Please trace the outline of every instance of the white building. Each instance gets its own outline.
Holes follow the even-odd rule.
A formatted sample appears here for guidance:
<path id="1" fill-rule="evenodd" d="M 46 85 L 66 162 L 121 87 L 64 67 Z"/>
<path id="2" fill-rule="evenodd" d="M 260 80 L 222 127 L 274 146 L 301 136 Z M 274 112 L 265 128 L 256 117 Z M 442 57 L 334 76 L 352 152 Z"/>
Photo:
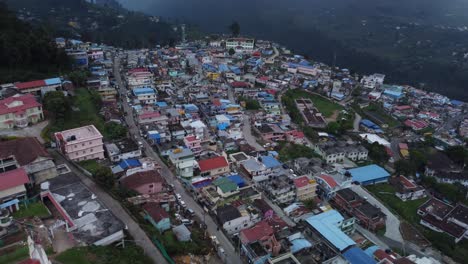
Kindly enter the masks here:
<path id="1" fill-rule="evenodd" d="M 231 48 L 237 51 L 251 51 L 253 50 L 255 45 L 255 41 L 254 39 L 242 38 L 231 38 L 226 40 L 226 49 L 231 49 Z"/>

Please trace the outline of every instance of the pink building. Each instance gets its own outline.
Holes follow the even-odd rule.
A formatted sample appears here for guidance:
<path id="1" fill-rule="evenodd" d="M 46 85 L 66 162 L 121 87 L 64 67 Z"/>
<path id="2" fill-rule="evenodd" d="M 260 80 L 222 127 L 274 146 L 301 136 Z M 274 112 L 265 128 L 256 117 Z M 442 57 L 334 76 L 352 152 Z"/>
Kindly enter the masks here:
<path id="1" fill-rule="evenodd" d="M 126 187 L 125 188 L 133 190 L 141 194 L 152 194 L 162 192 L 165 181 L 161 176 L 156 170 L 152 170 L 148 171 L 141 171 L 125 177 L 120 180 L 122 186 Z"/>
<path id="2" fill-rule="evenodd" d="M 194 154 L 194 155 L 198 156 L 202 150 L 201 141 L 202 140 L 197 139 L 196 136 L 191 135 L 184 137 L 184 142 L 185 146 L 191 150 Z"/>
<path id="3" fill-rule="evenodd" d="M 94 159 L 104 159 L 104 154 L 103 143 L 102 139 L 103 137 L 97 128 L 93 125 L 90 125 L 55 133 L 55 135 L 57 146 L 61 151 L 62 153 L 66 155 L 68 159 L 75 161 L 80 161 Z"/>

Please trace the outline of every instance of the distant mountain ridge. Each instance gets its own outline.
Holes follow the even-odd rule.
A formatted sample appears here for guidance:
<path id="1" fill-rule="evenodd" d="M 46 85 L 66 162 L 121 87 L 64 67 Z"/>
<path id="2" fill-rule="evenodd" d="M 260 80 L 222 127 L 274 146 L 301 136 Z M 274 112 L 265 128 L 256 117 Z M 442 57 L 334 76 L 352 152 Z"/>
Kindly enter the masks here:
<path id="1" fill-rule="evenodd" d="M 48 32 L 41 28 L 34 28 L 16 18 L 15 14 L 9 11 L 4 3 L 0 1 L 0 84 L 10 82 L 47 78 L 67 71 L 71 68 L 71 63 L 64 50 L 58 49 L 52 40 L 52 36 L 48 34 Z"/>
<path id="2" fill-rule="evenodd" d="M 68 38 L 74 38 L 126 48 L 133 48 L 152 47 L 159 43 L 163 45 L 175 42 L 178 38 L 178 34 L 173 29 L 173 25 L 158 18 L 138 12 L 129 11 L 121 7 L 119 3 L 113 0 L 41 0 L 39 5 L 37 0 L 5 0 L 9 8 L 17 12 L 19 18 L 32 24 L 45 26 L 55 36 L 60 36 Z"/>

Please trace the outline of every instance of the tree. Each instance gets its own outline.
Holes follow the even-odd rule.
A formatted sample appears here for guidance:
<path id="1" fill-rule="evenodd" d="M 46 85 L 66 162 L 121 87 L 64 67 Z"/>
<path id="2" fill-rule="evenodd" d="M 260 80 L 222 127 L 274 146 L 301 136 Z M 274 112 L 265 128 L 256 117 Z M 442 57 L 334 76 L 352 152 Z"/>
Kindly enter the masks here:
<path id="1" fill-rule="evenodd" d="M 403 159 L 395 162 L 394 166 L 395 170 L 395 173 L 398 175 L 402 175 L 409 176 L 414 174 L 416 170 L 416 169 L 413 163 L 407 160 L 403 160 Z"/>
<path id="2" fill-rule="evenodd" d="M 232 48 L 230 48 L 228 52 L 230 56 L 233 56 L 235 54 L 235 50 Z"/>
<path id="3" fill-rule="evenodd" d="M 111 170 L 107 167 L 103 167 L 103 166 L 97 169 L 94 175 L 94 177 L 97 183 L 101 185 L 103 187 L 107 189 L 111 189 L 113 188 L 115 184 L 115 180 Z"/>
<path id="4" fill-rule="evenodd" d="M 381 145 L 376 142 L 372 143 L 374 144 L 369 144 L 367 148 L 368 148 L 369 152 L 369 157 L 377 163 L 382 164 L 388 161 L 389 157 L 386 150 L 384 146 Z"/>
<path id="5" fill-rule="evenodd" d="M 112 140 L 124 138 L 127 134 L 127 129 L 126 127 L 121 125 L 114 122 L 110 122 L 105 125 L 105 129 L 108 139 L 110 139 Z"/>
<path id="6" fill-rule="evenodd" d="M 63 92 L 59 91 L 52 91 L 46 93 L 43 100 L 44 109 L 51 113 L 57 118 L 59 119 L 64 118 L 66 113 L 70 110 L 70 106 L 68 101 Z"/>
<path id="7" fill-rule="evenodd" d="M 468 157 L 468 153 L 464 146 L 454 146 L 453 147 L 449 147 L 446 151 L 448 157 L 456 163 L 460 165 L 461 165 L 467 161 Z"/>
<path id="8" fill-rule="evenodd" d="M 336 122 L 331 122 L 327 125 L 326 130 L 327 132 L 333 134 L 339 134 L 340 130 L 340 125 Z"/>
<path id="9" fill-rule="evenodd" d="M 78 70 L 76 71 L 70 72 L 68 75 L 68 77 L 73 84 L 77 87 L 86 87 L 86 86 L 88 75 L 86 71 Z"/>
<path id="10" fill-rule="evenodd" d="M 239 36 L 240 32 L 240 26 L 238 22 L 236 21 L 235 21 L 228 27 L 231 32 L 232 36 L 236 37 Z"/>

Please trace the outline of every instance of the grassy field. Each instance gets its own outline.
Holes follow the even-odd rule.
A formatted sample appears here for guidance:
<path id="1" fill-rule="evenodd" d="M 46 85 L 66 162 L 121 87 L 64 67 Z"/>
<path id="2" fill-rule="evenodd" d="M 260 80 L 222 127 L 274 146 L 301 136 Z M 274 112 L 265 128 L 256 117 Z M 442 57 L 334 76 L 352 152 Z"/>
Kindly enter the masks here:
<path id="1" fill-rule="evenodd" d="M 92 264 L 96 263 L 105 264 L 122 264 L 126 263 L 139 264 L 152 263 L 152 260 L 144 254 L 143 249 L 129 243 L 127 245 L 125 249 L 117 248 L 114 246 L 100 246 L 78 247 L 72 248 L 60 254 L 55 259 L 63 264 Z"/>
<path id="2" fill-rule="evenodd" d="M 313 94 L 303 90 L 295 89 L 293 90 L 289 90 L 282 96 L 292 100 L 302 98 L 307 98 L 311 100 L 317 108 L 323 115 L 324 117 L 328 118 L 332 116 L 336 112 L 334 111 L 339 111 L 344 109 L 342 106 L 328 99 L 318 95 Z"/>
<path id="3" fill-rule="evenodd" d="M 419 217 L 417 214 L 417 208 L 429 199 L 426 198 L 410 201 L 405 202 L 395 196 L 395 191 L 394 187 L 388 184 L 378 184 L 366 186 L 367 191 L 368 190 L 375 196 L 385 203 L 399 215 L 406 220 L 412 224 L 419 223 Z"/>
<path id="4" fill-rule="evenodd" d="M 44 204 L 40 202 L 30 204 L 26 207 L 25 205 L 21 204 L 20 206 L 20 210 L 13 213 L 13 217 L 16 218 L 24 218 L 37 216 L 40 217 L 46 217 L 50 215 L 49 212 Z"/>
<path id="5" fill-rule="evenodd" d="M 401 123 L 397 120 L 388 114 L 380 105 L 375 104 L 371 104 L 367 107 L 362 109 L 364 114 L 370 119 L 375 122 L 378 123 L 382 123 L 386 124 L 391 128 L 401 125 Z"/>
<path id="6" fill-rule="evenodd" d="M 0 263 L 5 264 L 12 264 L 17 263 L 22 260 L 27 259 L 29 256 L 29 250 L 27 246 L 21 246 L 23 247 L 19 247 L 15 250 L 9 253 L 0 255 Z"/>
<path id="7" fill-rule="evenodd" d="M 99 168 L 104 167 L 95 160 L 88 160 L 84 161 L 78 162 L 80 163 L 78 164 L 89 172 L 94 175 Z"/>
<path id="8" fill-rule="evenodd" d="M 446 255 L 452 258 L 460 263 L 464 263 L 468 257 L 468 241 L 464 240 L 457 244 L 454 243 L 454 239 L 446 234 L 433 231 L 424 227 L 419 224 L 419 217 L 417 214 L 417 208 L 423 203 L 429 199 L 427 198 L 404 202 L 394 195 L 395 190 L 390 184 L 379 184 L 375 185 L 365 186 L 369 191 L 387 205 L 391 210 L 395 211 L 398 215 L 418 229 L 432 244 L 436 248 Z"/>

